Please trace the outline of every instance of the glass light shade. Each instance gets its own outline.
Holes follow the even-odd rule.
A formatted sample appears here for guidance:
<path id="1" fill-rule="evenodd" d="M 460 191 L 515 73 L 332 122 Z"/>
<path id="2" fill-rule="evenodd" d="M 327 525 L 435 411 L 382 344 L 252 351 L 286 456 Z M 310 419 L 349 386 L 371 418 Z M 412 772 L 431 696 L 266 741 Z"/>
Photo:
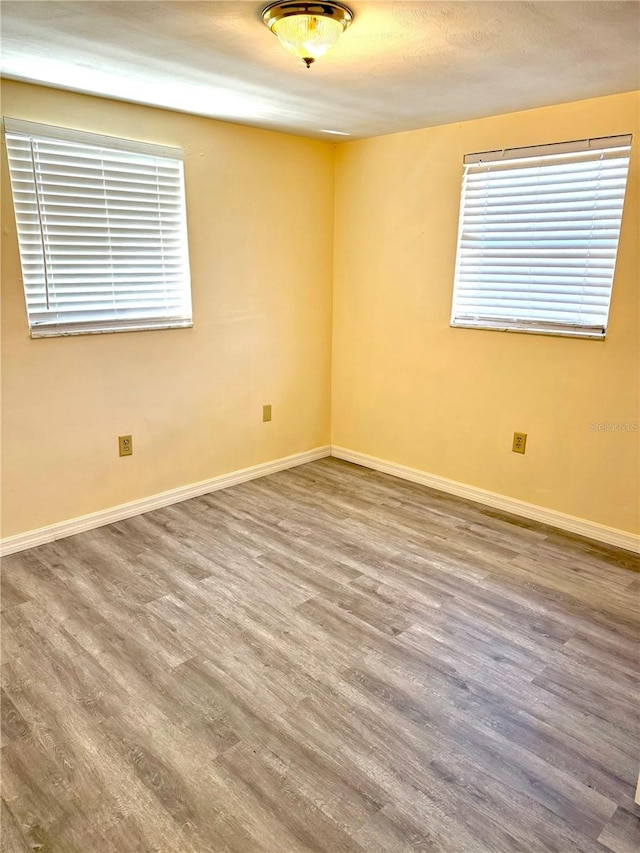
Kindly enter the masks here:
<path id="1" fill-rule="evenodd" d="M 344 24 L 340 21 L 328 17 L 304 14 L 287 16 L 276 22 L 272 28 L 284 48 L 293 55 L 303 60 L 307 66 L 323 55 L 336 43 L 344 29 Z"/>

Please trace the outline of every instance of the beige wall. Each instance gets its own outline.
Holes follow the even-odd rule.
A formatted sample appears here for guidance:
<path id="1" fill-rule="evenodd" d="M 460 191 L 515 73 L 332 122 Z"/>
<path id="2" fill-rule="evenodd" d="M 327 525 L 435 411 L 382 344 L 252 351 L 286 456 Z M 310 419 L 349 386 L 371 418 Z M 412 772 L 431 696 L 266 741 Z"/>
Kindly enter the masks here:
<path id="1" fill-rule="evenodd" d="M 343 144 L 337 148 L 334 289 L 333 444 L 627 531 L 638 531 L 638 432 L 592 432 L 591 422 L 638 422 L 639 349 L 638 252 L 639 145 L 638 92 Z M 630 132 L 635 134 L 608 333 L 606 342 L 449 328 L 463 157 L 465 153 Z M 526 456 L 512 454 L 510 447 L 513 430 L 529 433 Z"/>
<path id="2" fill-rule="evenodd" d="M 332 288 L 333 274 L 333 442 L 337 445 L 627 531 L 638 530 L 638 432 L 592 432 L 590 423 L 638 421 L 638 232 L 638 94 L 622 95 L 334 146 L 290 136 L 12 82 L 3 83 L 3 115 L 184 147 L 195 325 L 193 329 L 30 340 L 25 317 L 13 213 L 4 154 L 2 166 L 3 536 L 20 533 L 330 442 Z M 628 132 L 636 133 L 607 341 L 603 342 L 449 328 L 462 157 L 466 152 Z M 134 457 L 119 460 L 115 438 L 122 433 L 134 434 Z M 513 430 L 529 432 L 526 456 L 509 451 Z M 261 404 L 273 403 L 274 422 L 261 424 Z"/>
<path id="3" fill-rule="evenodd" d="M 183 115 L 12 82 L 3 83 L 3 115 L 184 148 L 194 319 L 193 329 L 30 340 L 25 316 L 13 211 L 4 152 L 2 166 L 3 537 L 15 534 L 329 443 L 333 197 L 333 145 Z M 117 454 L 117 435 L 132 433 L 135 456 L 121 460 Z M 263 402 L 273 404 L 273 423 L 261 423 Z"/>

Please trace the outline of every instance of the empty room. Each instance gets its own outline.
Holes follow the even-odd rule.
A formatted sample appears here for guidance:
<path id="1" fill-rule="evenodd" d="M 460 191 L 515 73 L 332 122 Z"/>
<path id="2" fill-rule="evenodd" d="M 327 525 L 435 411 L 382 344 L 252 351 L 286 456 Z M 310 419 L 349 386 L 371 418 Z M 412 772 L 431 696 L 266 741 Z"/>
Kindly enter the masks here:
<path id="1" fill-rule="evenodd" d="M 640 2 L 341 1 L 2 0 L 2 206 L 1 853 L 636 853 L 640 848 Z"/>

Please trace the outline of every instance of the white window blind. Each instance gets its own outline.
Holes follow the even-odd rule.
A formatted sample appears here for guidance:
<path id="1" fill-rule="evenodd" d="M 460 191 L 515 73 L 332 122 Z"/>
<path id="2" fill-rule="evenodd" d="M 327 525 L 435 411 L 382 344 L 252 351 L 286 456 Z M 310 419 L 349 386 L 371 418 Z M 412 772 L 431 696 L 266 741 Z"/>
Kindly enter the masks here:
<path id="1" fill-rule="evenodd" d="M 28 318 L 32 337 L 56 335 L 191 326 L 192 319 L 182 156 L 181 150 L 91 134 L 5 118 L 5 131 Z"/>
<path id="2" fill-rule="evenodd" d="M 586 336 L 602 338 L 606 331 L 630 155 L 631 135 L 533 147 L 465 156 L 451 325 L 457 326 Z"/>

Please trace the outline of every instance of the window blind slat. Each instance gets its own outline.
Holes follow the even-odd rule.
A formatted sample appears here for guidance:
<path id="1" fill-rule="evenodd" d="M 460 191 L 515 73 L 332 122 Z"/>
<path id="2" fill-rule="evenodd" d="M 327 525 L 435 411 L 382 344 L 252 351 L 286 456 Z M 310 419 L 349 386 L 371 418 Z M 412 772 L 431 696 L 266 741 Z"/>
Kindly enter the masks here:
<path id="1" fill-rule="evenodd" d="M 565 150 L 525 149 L 520 157 L 518 150 L 470 156 L 464 168 L 451 325 L 602 336 L 606 330 L 630 155 L 630 137 L 620 137 L 619 144 L 612 138 L 603 141 L 599 149 L 591 139 L 584 150 L 577 150 L 583 143 L 568 143 Z"/>

